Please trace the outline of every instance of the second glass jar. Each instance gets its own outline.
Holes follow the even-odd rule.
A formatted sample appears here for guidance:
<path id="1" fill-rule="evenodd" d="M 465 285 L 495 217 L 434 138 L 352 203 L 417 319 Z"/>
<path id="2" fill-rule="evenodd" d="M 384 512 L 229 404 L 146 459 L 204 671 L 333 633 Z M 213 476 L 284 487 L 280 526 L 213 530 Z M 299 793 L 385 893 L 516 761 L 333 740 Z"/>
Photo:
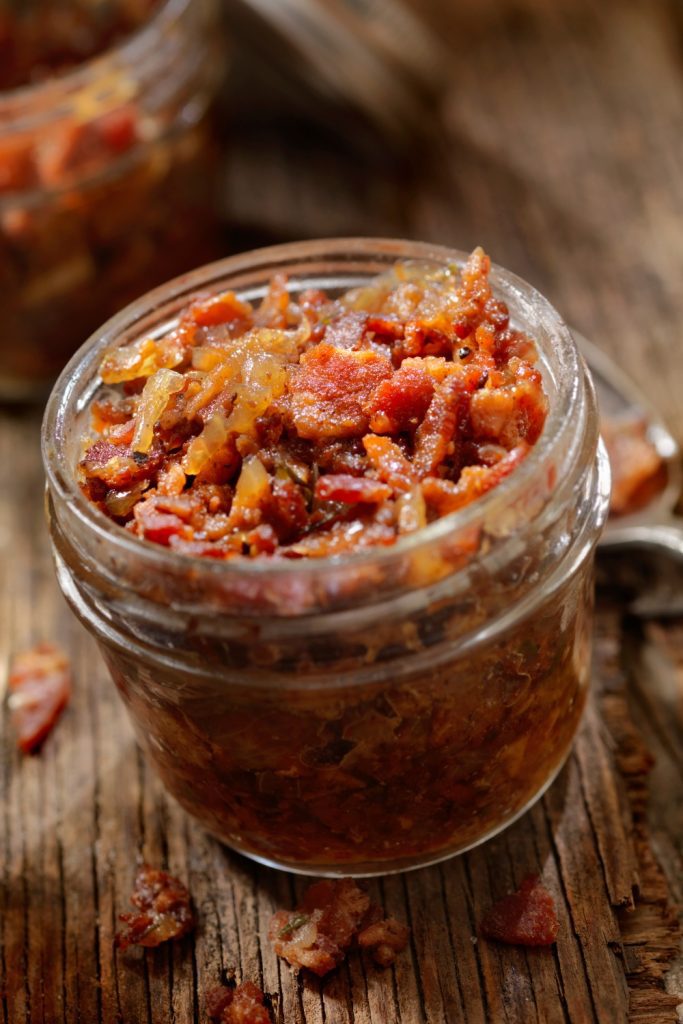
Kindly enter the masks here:
<path id="1" fill-rule="evenodd" d="M 146 24 L 114 48 L 62 74 L 0 94 L 0 305 L 3 311 L 0 344 L 0 400 L 26 400 L 44 394 L 82 339 L 113 313 L 151 287 L 218 254 L 218 238 L 212 182 L 216 163 L 207 113 L 224 65 L 215 0 L 164 0 Z"/>

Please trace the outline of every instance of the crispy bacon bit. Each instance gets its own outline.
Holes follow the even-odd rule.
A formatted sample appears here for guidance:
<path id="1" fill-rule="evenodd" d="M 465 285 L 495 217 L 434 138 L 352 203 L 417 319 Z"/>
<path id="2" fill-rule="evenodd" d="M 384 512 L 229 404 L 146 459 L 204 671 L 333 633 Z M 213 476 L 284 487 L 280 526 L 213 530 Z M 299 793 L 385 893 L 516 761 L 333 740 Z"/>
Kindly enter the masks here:
<path id="1" fill-rule="evenodd" d="M 404 362 L 398 370 L 388 379 L 382 382 L 371 394 L 364 408 L 370 418 L 369 427 L 375 434 L 393 434 L 415 430 L 423 420 L 432 399 L 434 388 L 434 381 L 428 372 L 418 365 L 419 360 L 411 360 L 409 364 Z"/>
<path id="2" fill-rule="evenodd" d="M 610 503 L 610 513 L 617 516 L 632 513 L 644 507 L 662 490 L 666 483 L 666 467 L 654 444 L 647 438 L 647 424 L 643 419 L 629 420 L 612 420 L 602 417 L 601 422 L 601 433 L 607 449 L 612 473 L 612 489 Z"/>
<path id="3" fill-rule="evenodd" d="M 360 478 L 342 474 L 323 476 L 317 481 L 315 495 L 319 500 L 339 502 L 352 504 L 359 503 L 379 504 L 392 497 L 392 488 L 376 480 L 364 477 Z"/>
<path id="4" fill-rule="evenodd" d="M 416 479 L 414 468 L 406 457 L 399 445 L 392 441 L 387 437 L 370 434 L 363 437 L 363 444 L 369 459 L 379 478 L 397 492 L 411 491 Z"/>
<path id="5" fill-rule="evenodd" d="M 301 357 L 300 366 L 290 369 L 289 386 L 293 421 L 299 436 L 315 440 L 320 438 L 361 436 L 367 430 L 368 418 L 362 407 L 376 386 L 391 375 L 392 369 L 390 361 L 377 353 L 365 350 L 357 352 L 342 350 L 322 342 Z"/>
<path id="6" fill-rule="evenodd" d="M 407 945 L 410 929 L 392 918 L 381 921 L 381 910 L 370 902 L 369 896 L 352 878 L 337 880 L 327 880 L 313 884 L 305 893 L 301 906 L 292 912 L 278 911 L 271 920 L 269 934 L 276 953 L 296 968 L 303 967 L 322 977 L 338 965 L 354 943 L 370 951 L 378 964 L 388 966 Z"/>
<path id="7" fill-rule="evenodd" d="M 457 483 L 433 477 L 426 478 L 422 483 L 422 491 L 428 506 L 439 516 L 443 516 L 467 505 L 492 489 L 514 470 L 526 456 L 530 447 L 522 443 L 493 466 L 469 466 L 464 468 Z"/>
<path id="8" fill-rule="evenodd" d="M 226 986 L 219 986 L 207 992 L 206 1003 L 206 1011 L 209 1018 L 217 1024 L 272 1024 L 272 1017 L 265 1005 L 265 995 L 253 982 L 246 981 L 234 988 L 230 988 Z"/>
<path id="9" fill-rule="evenodd" d="M 557 940 L 559 925 L 554 899 L 537 876 L 528 876 L 516 892 L 504 897 L 495 904 L 481 922 L 481 932 L 487 938 L 510 944 L 530 946 L 550 946 Z"/>
<path id="10" fill-rule="evenodd" d="M 342 349 L 356 350 L 361 349 L 367 324 L 368 316 L 364 313 L 351 311 L 338 317 L 327 326 L 323 337 L 325 342 L 330 345 Z"/>
<path id="11" fill-rule="evenodd" d="M 469 407 L 469 395 L 460 377 L 450 376 L 436 386 L 425 418 L 416 432 L 413 465 L 418 476 L 422 478 L 434 472 L 445 459 L 455 453 L 455 439 Z"/>
<path id="12" fill-rule="evenodd" d="M 56 723 L 71 695 L 71 679 L 69 658 L 58 648 L 49 644 L 41 644 L 29 650 L 16 655 L 10 669 L 8 681 L 9 697 L 8 701 L 12 726 L 16 734 L 18 746 L 23 753 L 33 752 L 41 745 Z"/>
<path id="13" fill-rule="evenodd" d="M 144 864 L 138 871 L 130 899 L 136 911 L 119 915 L 126 928 L 115 936 L 115 947 L 124 950 L 133 945 L 155 947 L 166 941 L 180 938 L 192 931 L 195 925 L 195 919 L 188 890 L 176 877 Z"/>
<path id="14" fill-rule="evenodd" d="M 375 961 L 382 967 L 388 967 L 393 963 L 397 955 L 405 949 L 408 943 L 410 935 L 410 928 L 393 918 L 389 918 L 370 924 L 358 933 L 357 940 L 359 947 L 370 951 Z"/>
<path id="15" fill-rule="evenodd" d="M 400 263 L 372 283 L 333 299 L 318 290 L 292 294 L 284 276 L 274 277 L 258 309 L 231 292 L 196 298 L 166 336 L 138 339 L 104 357 L 100 375 L 109 386 L 92 404 L 92 438 L 80 466 L 84 493 L 118 523 L 147 540 L 196 557 L 219 558 L 281 556 L 289 558 L 339 556 L 372 545 L 387 545 L 485 494 L 515 468 L 542 432 L 548 407 L 532 339 L 510 326 L 507 306 L 491 294 L 488 256 L 476 249 L 460 273 L 448 266 L 427 269 Z M 194 499 L 170 504 L 162 498 Z"/>
<path id="16" fill-rule="evenodd" d="M 472 396 L 470 411 L 471 424 L 475 438 L 484 438 L 498 442 L 509 448 L 523 441 L 534 444 L 540 435 L 547 415 L 547 400 L 542 389 L 540 372 L 525 364 L 514 367 L 515 375 L 514 382 L 500 387 L 482 388 Z"/>
<path id="17" fill-rule="evenodd" d="M 369 896 L 350 878 L 338 880 L 326 880 L 313 884 L 305 893 L 301 906 L 293 911 L 278 911 L 270 921 L 269 933 L 276 954 L 284 958 L 295 968 L 303 967 L 320 976 L 327 974 L 342 962 L 370 906 Z"/>

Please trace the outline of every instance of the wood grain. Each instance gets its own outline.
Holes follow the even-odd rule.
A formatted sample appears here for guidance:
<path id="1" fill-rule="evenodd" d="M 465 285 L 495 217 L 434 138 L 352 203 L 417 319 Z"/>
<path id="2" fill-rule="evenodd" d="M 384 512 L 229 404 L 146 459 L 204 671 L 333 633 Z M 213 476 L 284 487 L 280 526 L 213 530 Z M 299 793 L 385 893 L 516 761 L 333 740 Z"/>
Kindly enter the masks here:
<path id="1" fill-rule="evenodd" d="M 651 848 L 644 814 L 647 770 L 652 763 L 627 707 L 625 675 L 619 662 L 624 632 L 618 612 L 599 610 L 593 697 L 574 753 L 557 782 L 524 819 L 483 848 L 435 868 L 373 881 L 373 896 L 412 927 L 411 949 L 389 972 L 356 957 L 326 981 L 297 978 L 275 958 L 266 939 L 268 918 L 277 906 L 294 904 L 306 881 L 266 869 L 230 853 L 201 832 L 165 794 L 135 746 L 125 714 L 89 637 L 73 620 L 55 589 L 39 501 L 41 475 L 35 449 L 17 470 L 10 455 L 36 434 L 36 417 L 4 418 L 0 435 L 0 464 L 6 486 L 10 475 L 26 502 L 3 501 L 0 530 L 13 559 L 4 561 L 2 604 L 3 651 L 57 636 L 73 654 L 76 688 L 73 703 L 39 757 L 20 758 L 4 723 L 3 762 L 2 1007 L 7 1024 L 89 1021 L 160 1024 L 201 1021 L 206 990 L 228 973 L 258 981 L 271 996 L 278 1021 L 288 1024 L 399 1024 L 457 1024 L 461 1022 L 627 1021 L 661 1022 L 672 1020 L 678 994 L 666 994 L 663 977 L 680 938 L 669 904 L 669 891 Z M 163 865 L 189 882 L 201 921 L 196 937 L 156 951 L 116 953 L 112 947 L 118 913 L 125 911 L 137 860 Z M 506 948 L 477 939 L 477 924 L 492 901 L 519 884 L 528 873 L 540 873 L 557 898 L 562 932 L 553 951 Z M 651 626 L 656 643 L 676 644 L 678 633 Z M 659 708 L 647 716 L 654 729 L 662 714 Z"/>
<path id="2" fill-rule="evenodd" d="M 410 950 L 387 972 L 356 956 L 326 982 L 295 977 L 273 955 L 265 935 L 274 908 L 294 904 L 306 881 L 253 865 L 208 839 L 165 794 L 137 751 L 125 715 L 95 650 L 56 592 L 44 527 L 36 413 L 4 413 L 0 419 L 0 682 L 10 652 L 45 638 L 60 642 L 72 653 L 76 683 L 74 701 L 39 757 L 21 758 L 13 747 L 4 710 L 0 775 L 0 1021 L 4 1024 L 188 1024 L 204 1020 L 205 992 L 227 973 L 255 980 L 271 995 L 278 1024 L 663 1024 L 674 1021 L 683 993 L 679 924 L 672 908 L 683 903 L 683 626 L 675 622 L 642 624 L 605 605 L 598 610 L 593 698 L 573 755 L 559 779 L 523 820 L 482 849 L 429 870 L 372 881 L 374 898 L 413 928 Z M 354 233 L 416 236 L 467 248 L 482 242 L 495 259 L 535 283 L 578 328 L 614 354 L 634 374 L 683 441 L 681 326 L 683 322 L 683 83 L 680 16 L 673 0 L 545 3 L 540 0 L 445 5 L 431 0 L 430 9 L 453 53 L 452 85 L 443 99 L 443 119 L 434 110 L 431 142 L 408 154 L 394 155 L 366 131 L 363 146 L 286 118 L 235 116 L 235 142 L 226 172 L 226 206 L 232 221 L 231 247 L 277 239 Z M 117 915 L 126 909 L 137 858 L 167 867 L 189 883 L 201 921 L 196 936 L 166 950 L 113 952 Z M 559 903 L 562 935 L 553 951 L 513 949 L 477 940 L 477 923 L 490 904 L 531 872 L 540 872 Z"/>

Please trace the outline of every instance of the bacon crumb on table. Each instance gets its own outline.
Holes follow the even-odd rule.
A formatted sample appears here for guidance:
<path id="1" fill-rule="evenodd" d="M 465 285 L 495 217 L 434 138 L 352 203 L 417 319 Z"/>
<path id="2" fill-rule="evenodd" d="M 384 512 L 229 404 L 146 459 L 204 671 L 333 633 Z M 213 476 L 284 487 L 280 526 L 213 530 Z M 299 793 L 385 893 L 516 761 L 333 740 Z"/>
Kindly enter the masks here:
<path id="1" fill-rule="evenodd" d="M 301 905 L 292 911 L 279 911 L 270 919 L 269 936 L 276 954 L 286 960 L 295 968 L 305 968 L 321 977 L 338 966 L 354 944 L 369 951 L 380 966 L 388 966 L 407 945 L 410 929 L 393 919 L 381 920 L 381 910 L 370 902 L 368 894 L 351 878 L 336 880 L 325 880 L 314 884 L 305 892 Z"/>
<path id="2" fill-rule="evenodd" d="M 10 718 L 17 740 L 18 747 L 26 754 L 37 750 L 55 725 L 71 695 L 71 676 L 69 659 L 60 649 L 50 644 L 41 644 L 31 649 L 16 655 L 11 664 L 8 682 Z"/>
<path id="3" fill-rule="evenodd" d="M 529 946 L 548 946 L 554 944 L 558 937 L 559 925 L 554 899 L 537 876 L 528 876 L 517 891 L 498 900 L 481 922 L 481 932 L 487 938 L 509 944 Z"/>
<path id="4" fill-rule="evenodd" d="M 264 993 L 253 983 L 248 980 L 233 988 L 225 986 L 218 986 L 208 991 L 206 999 L 206 1011 L 209 1019 L 217 1024 L 272 1024 L 272 1017 L 264 1002 L 265 998 Z"/>
<path id="5" fill-rule="evenodd" d="M 195 919 L 188 890 L 176 877 L 144 864 L 137 873 L 130 901 L 137 910 L 119 915 L 126 928 L 115 936 L 115 947 L 124 950 L 133 945 L 155 947 L 166 941 L 180 938 L 194 929 Z"/>
<path id="6" fill-rule="evenodd" d="M 236 556 L 294 558 L 349 554 L 365 546 L 393 544 L 398 538 L 472 502 L 498 484 L 527 455 L 543 430 L 548 405 L 533 340 L 509 325 L 506 305 L 491 294 L 489 258 L 478 248 L 463 267 L 401 263 L 363 287 L 332 298 L 320 292 L 289 295 L 283 275 L 276 276 L 258 309 L 231 292 L 195 298 L 165 337 L 143 337 L 104 356 L 100 376 L 109 389 L 92 403 L 92 434 L 85 438 L 80 468 L 83 491 L 104 513 L 138 537 L 187 554 L 227 560 Z M 168 508 L 169 495 L 183 500 Z"/>

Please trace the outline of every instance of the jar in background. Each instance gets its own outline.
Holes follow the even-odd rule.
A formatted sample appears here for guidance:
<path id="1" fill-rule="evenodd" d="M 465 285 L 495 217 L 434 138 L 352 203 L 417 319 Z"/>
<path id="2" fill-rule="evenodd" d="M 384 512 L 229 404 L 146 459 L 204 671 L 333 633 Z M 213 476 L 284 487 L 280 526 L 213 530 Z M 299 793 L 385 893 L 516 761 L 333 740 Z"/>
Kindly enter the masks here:
<path id="1" fill-rule="evenodd" d="M 83 338 L 117 310 L 152 286 L 217 255 L 218 241 L 213 199 L 214 153 L 206 115 L 222 74 L 223 56 L 215 0 L 164 0 L 146 24 L 103 54 L 61 74 L 0 94 L 0 301 L 2 332 L 0 339 L 0 400 L 22 400 L 43 394 Z"/>
<path id="2" fill-rule="evenodd" d="M 237 850 L 270 865 L 313 874 L 367 875 L 424 866 L 482 842 L 518 817 L 548 786 L 567 757 L 584 705 L 589 677 L 593 552 L 608 509 L 609 473 L 598 443 L 596 408 L 590 381 L 567 328 L 543 297 L 513 275 L 495 267 L 490 279 L 495 293 L 509 305 L 512 323 L 531 334 L 538 346 L 550 410 L 543 434 L 522 465 L 487 495 L 393 544 L 341 557 L 297 561 L 237 558 L 225 563 L 191 558 L 142 540 L 108 520 L 81 492 L 76 475 L 90 399 L 98 387 L 98 369 L 104 352 L 144 334 L 164 333 L 194 293 L 232 289 L 251 302 L 264 294 L 272 274 L 286 271 L 293 294 L 311 286 L 336 294 L 363 283 L 398 260 L 463 261 L 464 254 L 420 243 L 343 239 L 285 245 L 224 260 L 154 291 L 115 317 L 79 351 L 59 379 L 46 410 L 43 432 L 49 516 L 59 583 L 75 612 L 97 639 L 144 749 L 173 796 L 210 831 Z"/>

